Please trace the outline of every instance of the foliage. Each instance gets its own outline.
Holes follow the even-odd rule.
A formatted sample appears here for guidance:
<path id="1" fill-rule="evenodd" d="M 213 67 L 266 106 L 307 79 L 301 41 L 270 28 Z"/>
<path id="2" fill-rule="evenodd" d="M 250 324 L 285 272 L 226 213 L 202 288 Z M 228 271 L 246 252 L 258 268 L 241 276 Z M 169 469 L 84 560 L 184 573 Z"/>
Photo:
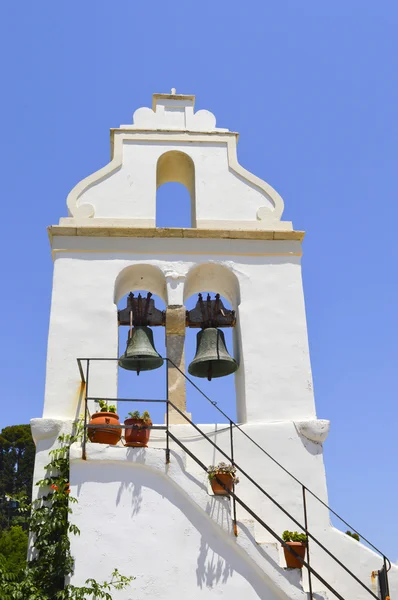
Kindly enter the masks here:
<path id="1" fill-rule="evenodd" d="M 348 536 L 358 541 L 360 541 L 360 537 L 357 533 L 347 530 L 346 533 Z"/>
<path id="2" fill-rule="evenodd" d="M 140 412 L 137 410 L 133 412 L 129 412 L 125 419 L 126 419 L 130 418 L 143 420 L 145 422 L 151 421 L 150 415 L 148 411 L 144 411 L 141 415 Z"/>
<path id="3" fill-rule="evenodd" d="M 307 543 L 307 535 L 301 533 L 285 530 L 282 535 L 282 539 L 286 542 L 296 542 Z"/>
<path id="4" fill-rule="evenodd" d="M 213 479 L 218 474 L 229 474 L 232 478 L 235 485 L 239 483 L 239 479 L 236 475 L 236 467 L 232 465 L 229 465 L 221 461 L 218 465 L 212 465 L 208 467 L 207 471 L 209 480 Z"/>
<path id="5" fill-rule="evenodd" d="M 114 405 L 108 405 L 108 402 L 104 400 L 100 400 L 98 401 L 100 408 L 101 412 L 105 412 L 116 413 L 116 406 Z"/>
<path id="6" fill-rule="evenodd" d="M 112 600 L 112 597 L 109 593 L 112 589 L 119 590 L 126 588 L 134 578 L 121 575 L 117 569 L 115 569 L 112 574 L 110 582 L 97 583 L 94 579 L 86 579 L 85 586 L 77 587 L 70 584 L 59 594 L 55 597 L 60 600 L 86 600 L 87 596 L 92 597 L 96 600 L 104 599 L 105 600 Z"/>
<path id="7" fill-rule="evenodd" d="M 0 535 L 0 556 L 2 557 L 4 565 L 8 572 L 13 573 L 17 573 L 25 567 L 28 545 L 28 533 L 19 525 L 15 525 L 8 530 L 4 530 Z"/>
<path id="8" fill-rule="evenodd" d="M 93 579 L 87 579 L 84 586 L 75 586 L 69 583 L 64 589 L 57 591 L 54 596 L 43 595 L 43 593 L 32 580 L 29 573 L 29 568 L 21 571 L 16 575 L 7 571 L 1 556 L 0 558 L 0 584 L 1 600 L 86 600 L 90 598 L 94 600 L 112 600 L 112 596 L 110 593 L 112 589 L 117 590 L 126 588 L 134 578 L 122 576 L 115 568 L 109 582 L 98 583 Z"/>
<path id="9" fill-rule="evenodd" d="M 69 522 L 69 516 L 72 512 L 70 504 L 78 502 L 69 495 L 69 446 L 79 438 L 81 431 L 77 431 L 74 435 L 61 435 L 58 439 L 59 447 L 50 452 L 51 460 L 46 469 L 46 477 L 38 483 L 42 493 L 31 505 L 20 500 L 19 511 L 29 515 L 30 532 L 34 540 L 34 550 L 31 558 L 24 569 L 20 569 L 17 573 L 9 573 L 4 559 L 0 556 L 0 600 L 84 600 L 88 598 L 111 600 L 110 590 L 126 588 L 134 578 L 121 576 L 116 569 L 110 581 L 99 584 L 92 579 L 88 579 L 85 586 L 77 587 L 70 584 L 65 586 L 65 579 L 73 573 L 74 563 L 70 550 L 69 534 L 79 535 L 79 530 L 74 524 Z"/>
<path id="10" fill-rule="evenodd" d="M 5 427 L 0 434 L 0 531 L 10 526 L 20 524 L 23 528 L 27 528 L 27 523 L 17 512 L 17 503 L 10 500 L 10 496 L 14 496 L 18 493 L 28 497 L 29 501 L 31 500 L 35 447 L 31 434 L 30 425 L 23 424 Z"/>

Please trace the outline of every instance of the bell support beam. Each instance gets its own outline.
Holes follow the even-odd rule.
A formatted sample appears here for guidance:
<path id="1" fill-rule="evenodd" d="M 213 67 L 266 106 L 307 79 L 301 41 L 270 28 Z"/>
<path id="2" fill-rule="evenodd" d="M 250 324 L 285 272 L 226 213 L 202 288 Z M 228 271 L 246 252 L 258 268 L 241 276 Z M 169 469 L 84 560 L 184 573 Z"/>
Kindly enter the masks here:
<path id="1" fill-rule="evenodd" d="M 132 323 L 134 325 L 146 325 L 152 327 L 165 325 L 165 312 L 158 310 L 155 306 L 154 300 L 151 298 L 152 294 L 148 292 L 146 297 L 142 297 L 140 293 L 136 298 L 131 291 L 127 298 L 127 305 L 125 309 L 118 310 L 118 325 L 130 326 L 131 312 L 133 316 Z"/>
<path id="2" fill-rule="evenodd" d="M 186 310 L 185 306 L 179 305 L 167 306 L 166 313 L 166 342 L 167 356 L 171 361 L 167 361 L 168 377 L 168 399 L 191 419 L 191 414 L 186 412 L 186 384 L 184 376 L 174 367 L 173 363 L 183 372 L 185 372 L 185 352 Z M 169 412 L 169 423 L 174 424 L 186 424 L 185 419 L 177 411 L 170 407 Z"/>
<path id="3" fill-rule="evenodd" d="M 236 318 L 235 311 L 225 308 L 219 294 L 215 294 L 215 299 L 211 299 L 210 294 L 208 294 L 205 300 L 200 292 L 196 306 L 191 310 L 186 312 L 186 325 L 191 328 L 222 327 L 235 327 L 236 323 Z"/>

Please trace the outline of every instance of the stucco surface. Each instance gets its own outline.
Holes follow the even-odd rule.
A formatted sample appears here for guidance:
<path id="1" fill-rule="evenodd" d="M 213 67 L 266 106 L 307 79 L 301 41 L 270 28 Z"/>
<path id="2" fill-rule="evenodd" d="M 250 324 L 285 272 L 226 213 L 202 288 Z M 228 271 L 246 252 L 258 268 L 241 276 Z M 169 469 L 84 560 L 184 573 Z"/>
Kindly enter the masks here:
<path id="1" fill-rule="evenodd" d="M 158 598 L 177 597 L 204 598 L 227 594 L 233 598 L 259 598 L 268 600 L 279 598 L 306 598 L 299 587 L 299 575 L 295 573 L 286 578 L 278 561 L 278 550 L 273 546 L 273 559 L 268 562 L 257 550 L 251 532 L 236 539 L 231 533 L 230 500 L 207 495 L 207 484 L 184 471 L 184 456 L 173 451 L 173 464 L 168 467 L 164 466 L 164 452 L 153 449 L 139 452 L 113 448 L 107 458 L 112 461 L 112 469 L 104 468 L 105 451 L 94 447 L 89 447 L 88 462 L 81 461 L 72 451 L 71 473 L 72 493 L 76 493 L 79 503 L 74 511 L 73 520 L 81 529 L 83 535 L 72 540 L 72 552 L 79 558 L 72 583 L 81 583 L 89 572 L 99 579 L 110 575 L 113 566 L 112 559 L 123 573 L 135 575 L 134 591 L 115 594 L 115 598 Z"/>
<path id="2" fill-rule="evenodd" d="M 236 332 L 235 354 L 241 363 L 235 377 L 237 384 L 237 406 L 240 421 L 308 420 L 315 417 L 315 412 L 301 275 L 300 256 L 291 255 L 300 243 L 287 241 L 270 242 L 264 241 L 217 240 L 207 241 L 205 250 L 201 244 L 201 254 L 196 254 L 196 245 L 200 240 L 141 239 L 137 240 L 113 240 L 111 256 L 107 239 L 94 238 L 61 238 L 65 251 L 56 253 L 50 323 L 44 416 L 56 418 L 74 418 L 79 411 L 79 374 L 74 360 L 78 357 L 117 357 L 118 333 L 115 299 L 115 285 L 120 283 L 120 274 L 124 272 L 123 289 L 147 289 L 156 293 L 167 288 L 166 304 L 173 280 L 168 277 L 170 271 L 177 271 L 180 276 L 178 286 L 173 289 L 173 304 L 183 305 L 187 294 L 208 290 L 221 293 L 230 300 L 239 317 Z M 117 385 L 116 364 L 92 363 L 90 395 L 116 397 Z M 139 280 L 125 269 L 134 266 L 143 272 Z M 242 244 L 249 244 L 253 254 L 246 256 Z M 192 275 L 199 266 L 199 278 Z"/>
<path id="3" fill-rule="evenodd" d="M 172 446 L 170 464 L 166 466 L 164 448 L 137 449 L 89 444 L 87 451 L 87 461 L 81 461 L 81 448 L 76 444 L 71 451 L 71 490 L 80 500 L 71 517 L 83 533 L 72 541 L 72 550 L 77 560 L 73 583 L 80 583 L 89 573 L 98 578 L 108 577 L 115 563 L 125 573 L 135 575 L 134 592 L 122 592 L 115 598 L 152 597 L 162 598 L 175 594 L 176 586 L 185 595 L 195 598 L 226 594 L 233 598 L 241 598 L 243 594 L 250 598 L 307 598 L 308 584 L 306 572 L 286 570 L 281 548 L 269 534 L 261 536 L 252 519 L 243 510 L 238 511 L 238 537 L 233 536 L 231 501 L 211 494 L 205 473 L 180 450 Z M 380 566 L 380 558 L 364 546 L 329 525 L 326 512 L 318 511 L 311 505 L 311 529 L 319 540 L 344 560 L 345 564 L 370 588 L 377 590 L 370 574 Z M 311 547 L 311 564 L 345 598 L 367 599 L 369 594 L 313 543 Z M 277 526 L 275 517 L 250 488 L 249 482 L 244 477 L 236 491 L 273 527 Z M 335 598 L 329 590 L 326 594 L 324 584 L 313 577 L 313 587 L 317 598 Z M 189 447 L 203 456 L 197 439 L 192 438 Z M 172 430 L 184 438 L 183 426 L 175 425 Z M 394 590 L 396 585 L 396 568 L 389 579 Z M 285 518 L 283 522 L 285 529 L 291 524 Z M 302 508 L 296 495 L 296 509 Z"/>

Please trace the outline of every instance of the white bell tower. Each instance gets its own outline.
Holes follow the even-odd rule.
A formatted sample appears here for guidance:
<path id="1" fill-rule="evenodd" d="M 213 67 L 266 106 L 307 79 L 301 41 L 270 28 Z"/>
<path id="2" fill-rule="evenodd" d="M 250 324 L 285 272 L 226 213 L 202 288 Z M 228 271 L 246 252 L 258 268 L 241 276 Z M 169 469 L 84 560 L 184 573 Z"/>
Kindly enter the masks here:
<path id="1" fill-rule="evenodd" d="M 195 96 L 174 93 L 153 95 L 152 108 L 139 108 L 134 114 L 133 123 L 111 130 L 111 162 L 76 185 L 67 198 L 68 216 L 49 229 L 54 271 L 43 417 L 31 421 L 37 448 L 35 476 L 38 480 L 59 432 L 68 429 L 84 410 L 85 396 L 117 399 L 117 361 L 94 361 L 118 356 L 118 303 L 125 294 L 144 289 L 160 297 L 166 305 L 165 325 L 168 365 L 169 431 L 153 430 L 148 449 L 87 443 L 83 454 L 81 444 L 71 448 L 71 492 L 79 501 L 72 515 L 82 534 L 71 542 L 76 565 L 72 583 L 81 584 L 87 577 L 108 578 L 114 566 L 127 575 L 135 575 L 134 590 L 121 592 L 114 598 L 206 598 L 212 593 L 233 598 L 308 598 L 308 591 L 335 598 L 324 582 L 302 570 L 286 571 L 279 542 L 262 523 L 280 536 L 285 529 L 298 530 L 297 522 L 304 524 L 303 487 L 309 490 L 306 495 L 308 527 L 371 588 L 371 572 L 381 566 L 375 553 L 332 527 L 329 518 L 322 450 L 330 422 L 316 419 L 301 274 L 303 232 L 294 230 L 291 222 L 282 221 L 283 200 L 271 186 L 243 168 L 237 158 L 238 133 L 216 127 L 215 115 L 206 110 L 194 111 Z M 240 365 L 235 375 L 238 426 L 221 423 L 198 424 L 194 414 L 187 414 L 184 345 L 186 326 L 186 298 L 207 290 L 227 298 L 235 312 L 234 357 Z M 192 209 L 192 228 L 156 228 L 156 190 L 169 181 L 182 183 L 189 191 Z M 368 598 L 367 592 L 311 540 L 312 567 L 345 598 Z M 225 454 L 241 468 L 239 485 L 235 490 L 241 501 L 212 495 L 203 466 L 226 460 Z M 76 360 L 90 358 L 89 393 L 86 388 L 87 361 L 83 360 L 80 374 Z M 171 461 L 165 461 L 167 433 Z"/>

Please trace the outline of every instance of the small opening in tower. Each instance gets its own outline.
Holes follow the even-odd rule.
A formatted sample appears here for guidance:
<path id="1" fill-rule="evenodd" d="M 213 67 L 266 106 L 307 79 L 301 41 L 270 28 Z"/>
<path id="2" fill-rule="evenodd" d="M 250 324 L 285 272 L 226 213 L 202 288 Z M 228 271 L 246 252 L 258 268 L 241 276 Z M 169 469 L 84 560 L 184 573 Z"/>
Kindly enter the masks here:
<path id="1" fill-rule="evenodd" d="M 166 227 L 191 228 L 191 206 L 189 193 L 184 185 L 174 182 L 170 182 L 162 185 L 157 191 L 156 210 L 156 227 Z"/>
<path id="2" fill-rule="evenodd" d="M 179 151 L 168 151 L 159 158 L 157 165 L 156 184 L 157 192 L 156 215 L 156 227 L 196 227 L 195 200 L 195 170 L 193 160 L 186 154 Z"/>

